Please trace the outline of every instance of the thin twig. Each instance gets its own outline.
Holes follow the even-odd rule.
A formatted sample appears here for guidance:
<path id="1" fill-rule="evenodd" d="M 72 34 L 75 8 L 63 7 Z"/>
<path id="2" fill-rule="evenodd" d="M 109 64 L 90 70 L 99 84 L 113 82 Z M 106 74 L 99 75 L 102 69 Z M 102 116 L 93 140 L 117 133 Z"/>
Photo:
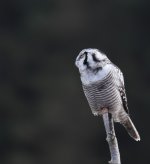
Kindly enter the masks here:
<path id="1" fill-rule="evenodd" d="M 109 145 L 110 152 L 111 156 L 111 161 L 108 162 L 111 164 L 121 164 L 120 155 L 119 149 L 118 147 L 118 143 L 115 133 L 113 118 L 112 118 L 111 114 L 110 114 L 107 112 L 103 114 L 103 119 L 106 132 L 107 136 L 107 138 L 106 139 Z"/>

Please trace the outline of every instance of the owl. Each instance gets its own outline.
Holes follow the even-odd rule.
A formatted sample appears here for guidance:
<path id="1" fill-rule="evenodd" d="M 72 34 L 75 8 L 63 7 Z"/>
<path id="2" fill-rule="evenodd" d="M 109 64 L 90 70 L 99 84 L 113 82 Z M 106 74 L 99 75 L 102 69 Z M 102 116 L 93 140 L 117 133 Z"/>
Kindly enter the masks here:
<path id="1" fill-rule="evenodd" d="M 125 89 L 123 73 L 121 71 L 117 66 L 110 61 L 106 55 L 97 49 L 94 49 L 90 48 L 88 49 L 83 49 L 79 54 L 76 59 L 75 64 L 79 70 L 81 80 L 84 93 L 86 97 L 92 112 L 95 115 L 103 115 L 106 111 L 103 109 L 108 109 L 108 111 L 112 116 L 113 120 L 122 124 L 125 128 L 130 136 L 137 141 L 140 141 L 140 137 L 138 132 L 135 127 L 130 117 L 128 107 L 126 94 Z"/>

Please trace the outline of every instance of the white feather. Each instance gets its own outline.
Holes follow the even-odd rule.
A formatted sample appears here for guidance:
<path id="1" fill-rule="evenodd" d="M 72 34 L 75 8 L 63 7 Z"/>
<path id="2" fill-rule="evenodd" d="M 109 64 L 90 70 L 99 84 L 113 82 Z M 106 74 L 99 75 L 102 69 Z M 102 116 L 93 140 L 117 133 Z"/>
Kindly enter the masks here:
<path id="1" fill-rule="evenodd" d="M 98 81 L 103 79 L 111 70 L 112 69 L 112 65 L 110 64 L 108 64 L 104 66 L 102 70 L 98 71 L 95 75 L 95 73 L 92 72 L 94 71 L 83 71 L 81 74 L 81 80 L 83 84 L 87 85 Z"/>

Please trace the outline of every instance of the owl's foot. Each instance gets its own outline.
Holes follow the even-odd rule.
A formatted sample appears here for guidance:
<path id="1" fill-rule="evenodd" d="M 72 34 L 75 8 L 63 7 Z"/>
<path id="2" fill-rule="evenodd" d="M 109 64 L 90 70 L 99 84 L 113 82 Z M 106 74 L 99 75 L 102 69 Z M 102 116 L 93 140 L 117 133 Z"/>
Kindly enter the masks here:
<path id="1" fill-rule="evenodd" d="M 108 109 L 109 108 L 101 108 L 100 111 L 100 115 L 103 115 L 109 112 Z"/>

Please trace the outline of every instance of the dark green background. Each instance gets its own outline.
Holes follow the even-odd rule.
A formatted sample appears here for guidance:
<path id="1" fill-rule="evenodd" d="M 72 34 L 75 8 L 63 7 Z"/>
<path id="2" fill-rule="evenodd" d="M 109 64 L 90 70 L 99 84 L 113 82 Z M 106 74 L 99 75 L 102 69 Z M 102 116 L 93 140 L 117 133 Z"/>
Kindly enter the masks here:
<path id="1" fill-rule="evenodd" d="M 149 123 L 150 107 L 150 23 L 150 0 L 115 0 L 111 1 L 107 0 L 12 0 L 2 0 L 0 3 L 0 164 L 15 164 L 105 164 L 110 159 L 108 146 L 105 140 L 105 131 L 101 117 L 94 117 L 92 114 L 82 91 L 78 70 L 74 65 L 75 58 L 83 48 L 97 48 L 105 52 L 112 61 L 121 68 L 124 73 L 129 106 L 131 116 L 142 138 L 142 142 L 136 142 L 130 138 L 123 127 L 118 124 L 115 126 L 119 144 L 123 164 L 134 164 L 149 163 L 150 141 Z"/>

